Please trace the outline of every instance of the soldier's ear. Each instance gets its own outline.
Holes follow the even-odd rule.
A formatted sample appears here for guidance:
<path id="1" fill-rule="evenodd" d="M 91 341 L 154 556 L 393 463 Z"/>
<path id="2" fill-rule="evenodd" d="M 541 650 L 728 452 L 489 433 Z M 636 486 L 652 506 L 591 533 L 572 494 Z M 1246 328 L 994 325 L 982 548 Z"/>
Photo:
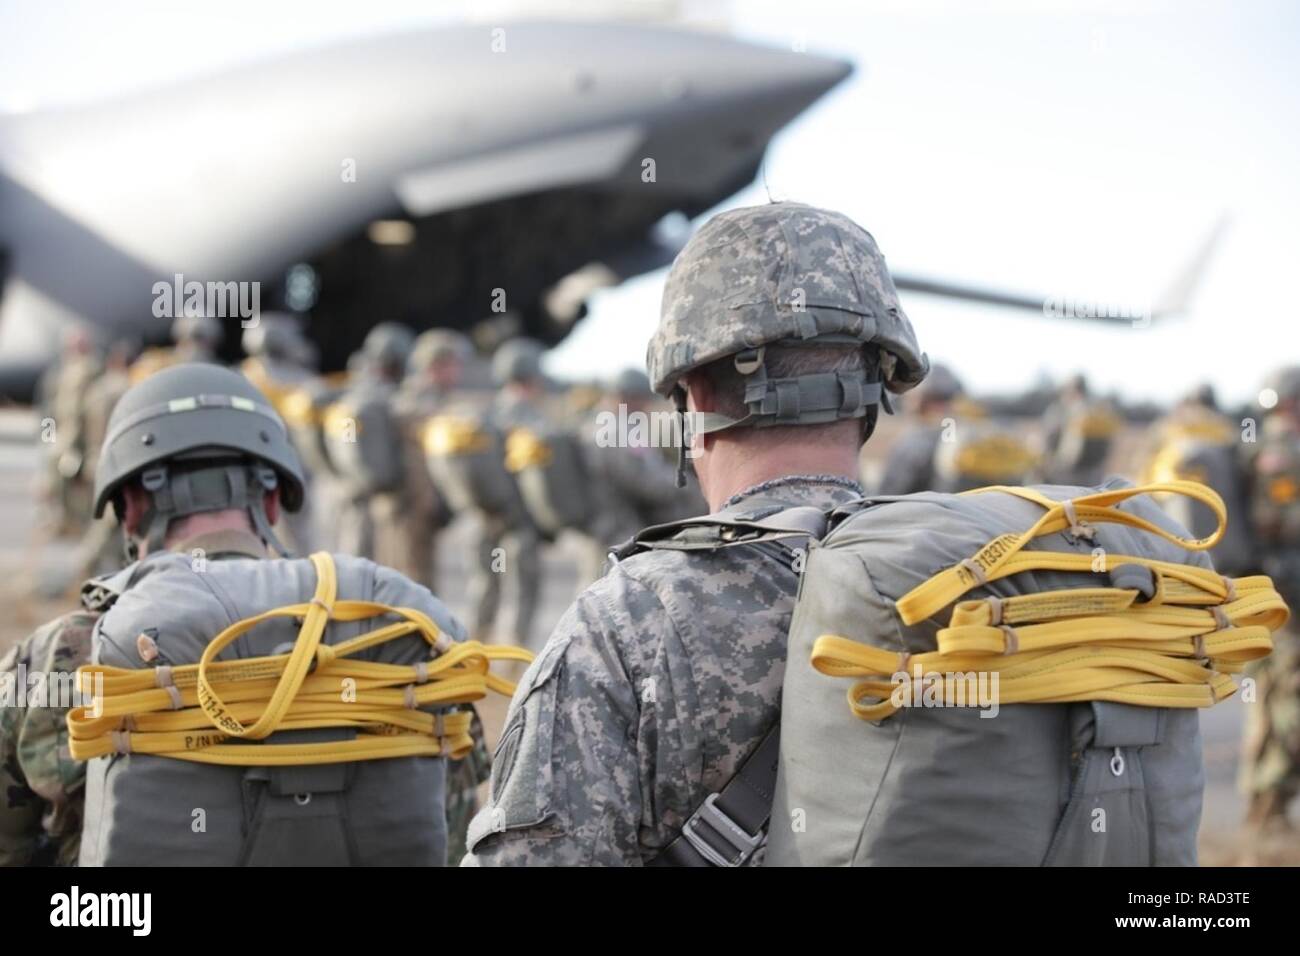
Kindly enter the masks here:
<path id="1" fill-rule="evenodd" d="M 149 510 L 151 502 L 149 493 L 136 482 L 132 481 L 122 487 L 120 494 L 124 507 L 124 513 L 119 517 L 124 530 L 128 537 L 135 536 L 143 532 L 139 525 Z"/>
<path id="2" fill-rule="evenodd" d="M 280 492 L 278 487 L 266 493 L 264 500 L 264 507 L 268 523 L 274 525 L 278 522 L 280 514 Z"/>
<path id="3" fill-rule="evenodd" d="M 716 410 L 715 395 L 711 382 L 705 374 L 691 373 L 685 377 L 682 381 L 687 394 L 687 410 L 695 412 L 710 412 Z"/>

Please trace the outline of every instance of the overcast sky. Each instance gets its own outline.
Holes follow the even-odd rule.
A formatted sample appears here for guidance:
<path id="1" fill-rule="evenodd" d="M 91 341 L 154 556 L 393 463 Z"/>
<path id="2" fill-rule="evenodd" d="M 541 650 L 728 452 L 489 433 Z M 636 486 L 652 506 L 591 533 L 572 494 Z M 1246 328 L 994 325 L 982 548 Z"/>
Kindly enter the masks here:
<path id="1" fill-rule="evenodd" d="M 840 208 L 873 232 L 895 270 L 1051 296 L 1143 303 L 1157 299 L 1223 211 L 1232 222 L 1186 317 L 1143 329 L 1057 323 L 1019 313 L 905 293 L 904 304 L 928 353 L 952 365 L 978 390 L 1010 390 L 1040 377 L 1085 370 L 1097 385 L 1136 397 L 1169 398 L 1206 379 L 1233 401 L 1253 396 L 1264 373 L 1284 361 L 1300 362 L 1300 334 L 1289 280 L 1300 271 L 1300 5 L 1284 2 L 843 2 L 748 2 L 684 4 L 729 21 L 734 33 L 757 41 L 843 56 L 858 66 L 854 77 L 784 132 L 769 151 L 765 180 L 727 203 L 732 206 L 783 198 Z M 106 96 L 302 46 L 446 20 L 448 7 L 415 0 L 279 3 L 228 1 L 212 4 L 0 0 L 0 109 L 24 110 Z M 606 375 L 614 366 L 639 364 L 657 318 L 662 272 L 598 295 L 591 315 L 548 362 L 553 373 Z"/>

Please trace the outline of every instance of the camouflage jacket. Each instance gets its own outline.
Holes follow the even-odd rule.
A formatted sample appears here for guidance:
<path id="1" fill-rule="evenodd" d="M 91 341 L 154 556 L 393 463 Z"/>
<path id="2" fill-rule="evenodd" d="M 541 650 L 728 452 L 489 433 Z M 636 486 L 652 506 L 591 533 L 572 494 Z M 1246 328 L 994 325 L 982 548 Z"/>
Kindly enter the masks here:
<path id="1" fill-rule="evenodd" d="M 89 661 L 92 629 L 100 614 L 84 610 L 73 612 L 43 626 L 0 657 L 0 865 L 13 866 L 41 863 L 75 864 L 78 854 L 84 797 L 85 765 L 70 758 L 65 720 L 76 669 Z"/>
<path id="2" fill-rule="evenodd" d="M 798 587 L 798 572 L 769 549 L 742 546 L 714 551 L 654 550 L 625 559 L 577 598 L 518 687 L 494 758 L 490 801 L 470 825 L 468 863 L 486 865 L 640 865 L 657 855 L 706 796 L 724 785 L 777 719 L 785 664 L 787 631 Z M 829 508 L 862 494 L 855 482 L 840 478 L 791 477 L 750 488 L 727 503 L 756 500 Z"/>

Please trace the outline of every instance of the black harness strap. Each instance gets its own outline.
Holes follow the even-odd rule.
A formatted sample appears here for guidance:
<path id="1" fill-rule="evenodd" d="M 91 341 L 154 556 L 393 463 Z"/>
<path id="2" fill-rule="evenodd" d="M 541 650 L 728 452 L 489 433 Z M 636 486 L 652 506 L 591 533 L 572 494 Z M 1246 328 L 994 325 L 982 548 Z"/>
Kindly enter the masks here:
<path id="1" fill-rule="evenodd" d="M 778 721 L 743 762 L 731 780 L 718 792 L 710 794 L 685 823 L 680 833 L 647 865 L 659 867 L 732 867 L 744 865 L 765 842 L 777 780 L 780 725 Z"/>

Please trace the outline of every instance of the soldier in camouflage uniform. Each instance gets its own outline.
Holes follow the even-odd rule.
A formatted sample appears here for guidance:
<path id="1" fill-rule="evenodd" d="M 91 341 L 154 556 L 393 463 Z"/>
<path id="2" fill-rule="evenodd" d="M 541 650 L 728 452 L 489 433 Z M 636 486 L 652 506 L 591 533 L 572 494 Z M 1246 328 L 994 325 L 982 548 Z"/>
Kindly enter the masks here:
<path id="1" fill-rule="evenodd" d="M 90 659 L 91 633 L 99 612 L 88 608 L 67 615 L 40 628 L 0 658 L 0 866 L 76 864 L 79 847 L 84 793 L 84 764 L 73 760 L 68 751 L 65 717 L 71 701 L 57 697 L 60 690 L 71 688 L 71 675 Z M 40 698 L 32 694 L 34 676 L 44 689 Z"/>
<path id="2" fill-rule="evenodd" d="M 585 530 L 579 573 L 580 586 L 586 586 L 602 574 L 609 550 L 644 527 L 707 511 L 695 490 L 677 488 L 673 468 L 657 448 L 632 443 L 627 435 L 621 443 L 610 444 L 607 423 L 620 419 L 620 405 L 624 420 L 654 412 L 659 402 L 643 372 L 628 368 L 611 382 L 600 408 L 585 425 L 582 445 L 595 506 L 593 519 Z"/>
<path id="3" fill-rule="evenodd" d="M 65 616 L 40 629 L 0 660 L 0 694 L 22 673 L 67 673 L 91 659 L 99 661 L 106 645 L 119 654 L 122 646 L 102 632 L 122 594 L 148 612 L 134 586 L 199 553 L 227 583 L 211 586 L 229 615 L 243 592 L 234 584 L 239 573 L 264 582 L 277 575 L 290 592 L 292 573 L 275 569 L 270 551 L 283 551 L 271 527 L 281 503 L 296 508 L 303 489 L 297 463 L 277 416 L 260 393 L 238 374 L 211 366 L 185 365 L 167 369 L 129 390 L 112 417 L 96 477 L 96 511 L 101 513 L 110 501 L 141 559 L 118 573 L 89 582 L 83 590 L 83 611 Z M 88 764 L 69 760 L 65 715 L 70 701 L 48 695 L 24 708 L 6 706 L 0 713 L 0 772 L 5 798 L 0 801 L 0 863 L 75 862 L 85 800 L 103 800 L 105 766 L 93 763 L 99 776 L 87 781 Z M 446 773 L 446 814 L 453 826 L 466 827 L 488 768 L 477 720 L 475 749 Z M 397 596 L 405 606 L 420 608 L 452 639 L 464 639 L 464 629 L 430 593 L 390 570 L 370 565 L 361 567 L 361 580 L 372 580 L 376 601 L 381 593 Z M 183 631 L 181 620 L 168 618 L 197 610 L 183 603 L 156 610 L 162 634 L 155 643 L 144 634 L 126 642 L 140 667 L 161 664 L 172 630 Z M 454 862 L 463 850 L 463 831 L 448 833 L 448 858 Z M 424 642 L 409 638 L 394 653 L 428 653 Z M 224 570 L 226 560 L 240 560 L 247 570 Z M 341 556 L 335 562 L 342 572 L 358 566 Z M 252 570 L 249 557 L 265 569 Z"/>
<path id="4" fill-rule="evenodd" d="M 465 363 L 472 352 L 469 340 L 458 332 L 444 329 L 431 329 L 416 337 L 407 365 L 406 375 L 394 400 L 394 408 L 402 428 L 405 444 L 403 460 L 405 474 L 406 506 L 401 527 L 406 557 L 402 565 L 410 577 L 429 587 L 433 586 L 436 563 L 437 537 L 450 523 L 454 513 L 436 487 L 425 463 L 421 446 L 423 427 L 431 417 L 446 411 L 460 399 L 458 392 Z"/>
<path id="5" fill-rule="evenodd" d="M 512 639 L 521 646 L 527 647 L 540 593 L 542 567 L 540 559 L 541 536 L 534 524 L 522 513 L 512 517 L 482 513 L 477 518 L 479 524 L 478 554 L 469 585 L 471 605 L 476 609 L 475 634 L 490 640 L 499 613 L 502 577 L 507 576 L 514 582 L 516 598 Z M 504 436 L 517 427 L 543 433 L 551 424 L 542 406 L 546 395 L 541 359 L 544 350 L 540 343 L 527 339 L 514 339 L 501 346 L 493 357 L 492 366 L 493 379 L 499 390 L 487 415 L 487 422 Z"/>
<path id="6" fill-rule="evenodd" d="M 174 320 L 170 330 L 173 346 L 166 348 L 151 348 L 142 353 L 133 364 L 130 371 L 131 383 L 138 383 L 163 368 L 182 363 L 218 363 L 217 352 L 224 339 L 224 330 L 220 320 L 203 312 L 188 311 Z"/>
<path id="7" fill-rule="evenodd" d="M 60 360 L 42 385 L 42 437 L 47 443 L 47 472 L 45 497 L 50 507 L 56 535 L 78 535 L 85 524 L 89 511 L 90 472 L 86 467 L 87 451 L 86 418 L 89 408 L 86 399 L 87 390 L 101 371 L 102 364 L 89 330 L 73 326 L 65 335 Z"/>
<path id="8" fill-rule="evenodd" d="M 490 803 L 471 824 L 469 864 L 641 864 L 656 860 L 706 799 L 728 781 L 777 720 L 786 655 L 786 636 L 798 586 L 796 553 L 742 543 L 710 550 L 625 549 L 623 558 L 570 607 L 518 688 L 494 761 Z M 898 393 L 918 384 L 928 370 L 873 238 L 843 215 L 788 202 L 725 212 L 706 224 L 679 255 L 667 279 L 660 325 L 648 348 L 652 386 L 690 415 L 694 465 L 710 507 L 735 515 L 762 516 L 796 506 L 829 509 L 863 494 L 856 479 L 859 448 L 873 427 L 884 387 Z"/>
<path id="9" fill-rule="evenodd" d="M 1287 821 L 1287 808 L 1300 790 L 1300 639 L 1293 620 L 1287 629 L 1275 635 L 1273 654 L 1251 666 L 1247 673 L 1257 681 L 1256 701 L 1248 705 L 1240 784 L 1249 799 L 1247 826 L 1258 837 L 1276 837 L 1279 831 L 1292 830 Z M 1290 607 L 1300 607 L 1300 367 L 1289 367 L 1276 374 L 1268 385 L 1277 394 L 1277 403 L 1263 423 L 1256 442 L 1244 444 L 1251 522 L 1260 569 L 1270 576 Z"/>

